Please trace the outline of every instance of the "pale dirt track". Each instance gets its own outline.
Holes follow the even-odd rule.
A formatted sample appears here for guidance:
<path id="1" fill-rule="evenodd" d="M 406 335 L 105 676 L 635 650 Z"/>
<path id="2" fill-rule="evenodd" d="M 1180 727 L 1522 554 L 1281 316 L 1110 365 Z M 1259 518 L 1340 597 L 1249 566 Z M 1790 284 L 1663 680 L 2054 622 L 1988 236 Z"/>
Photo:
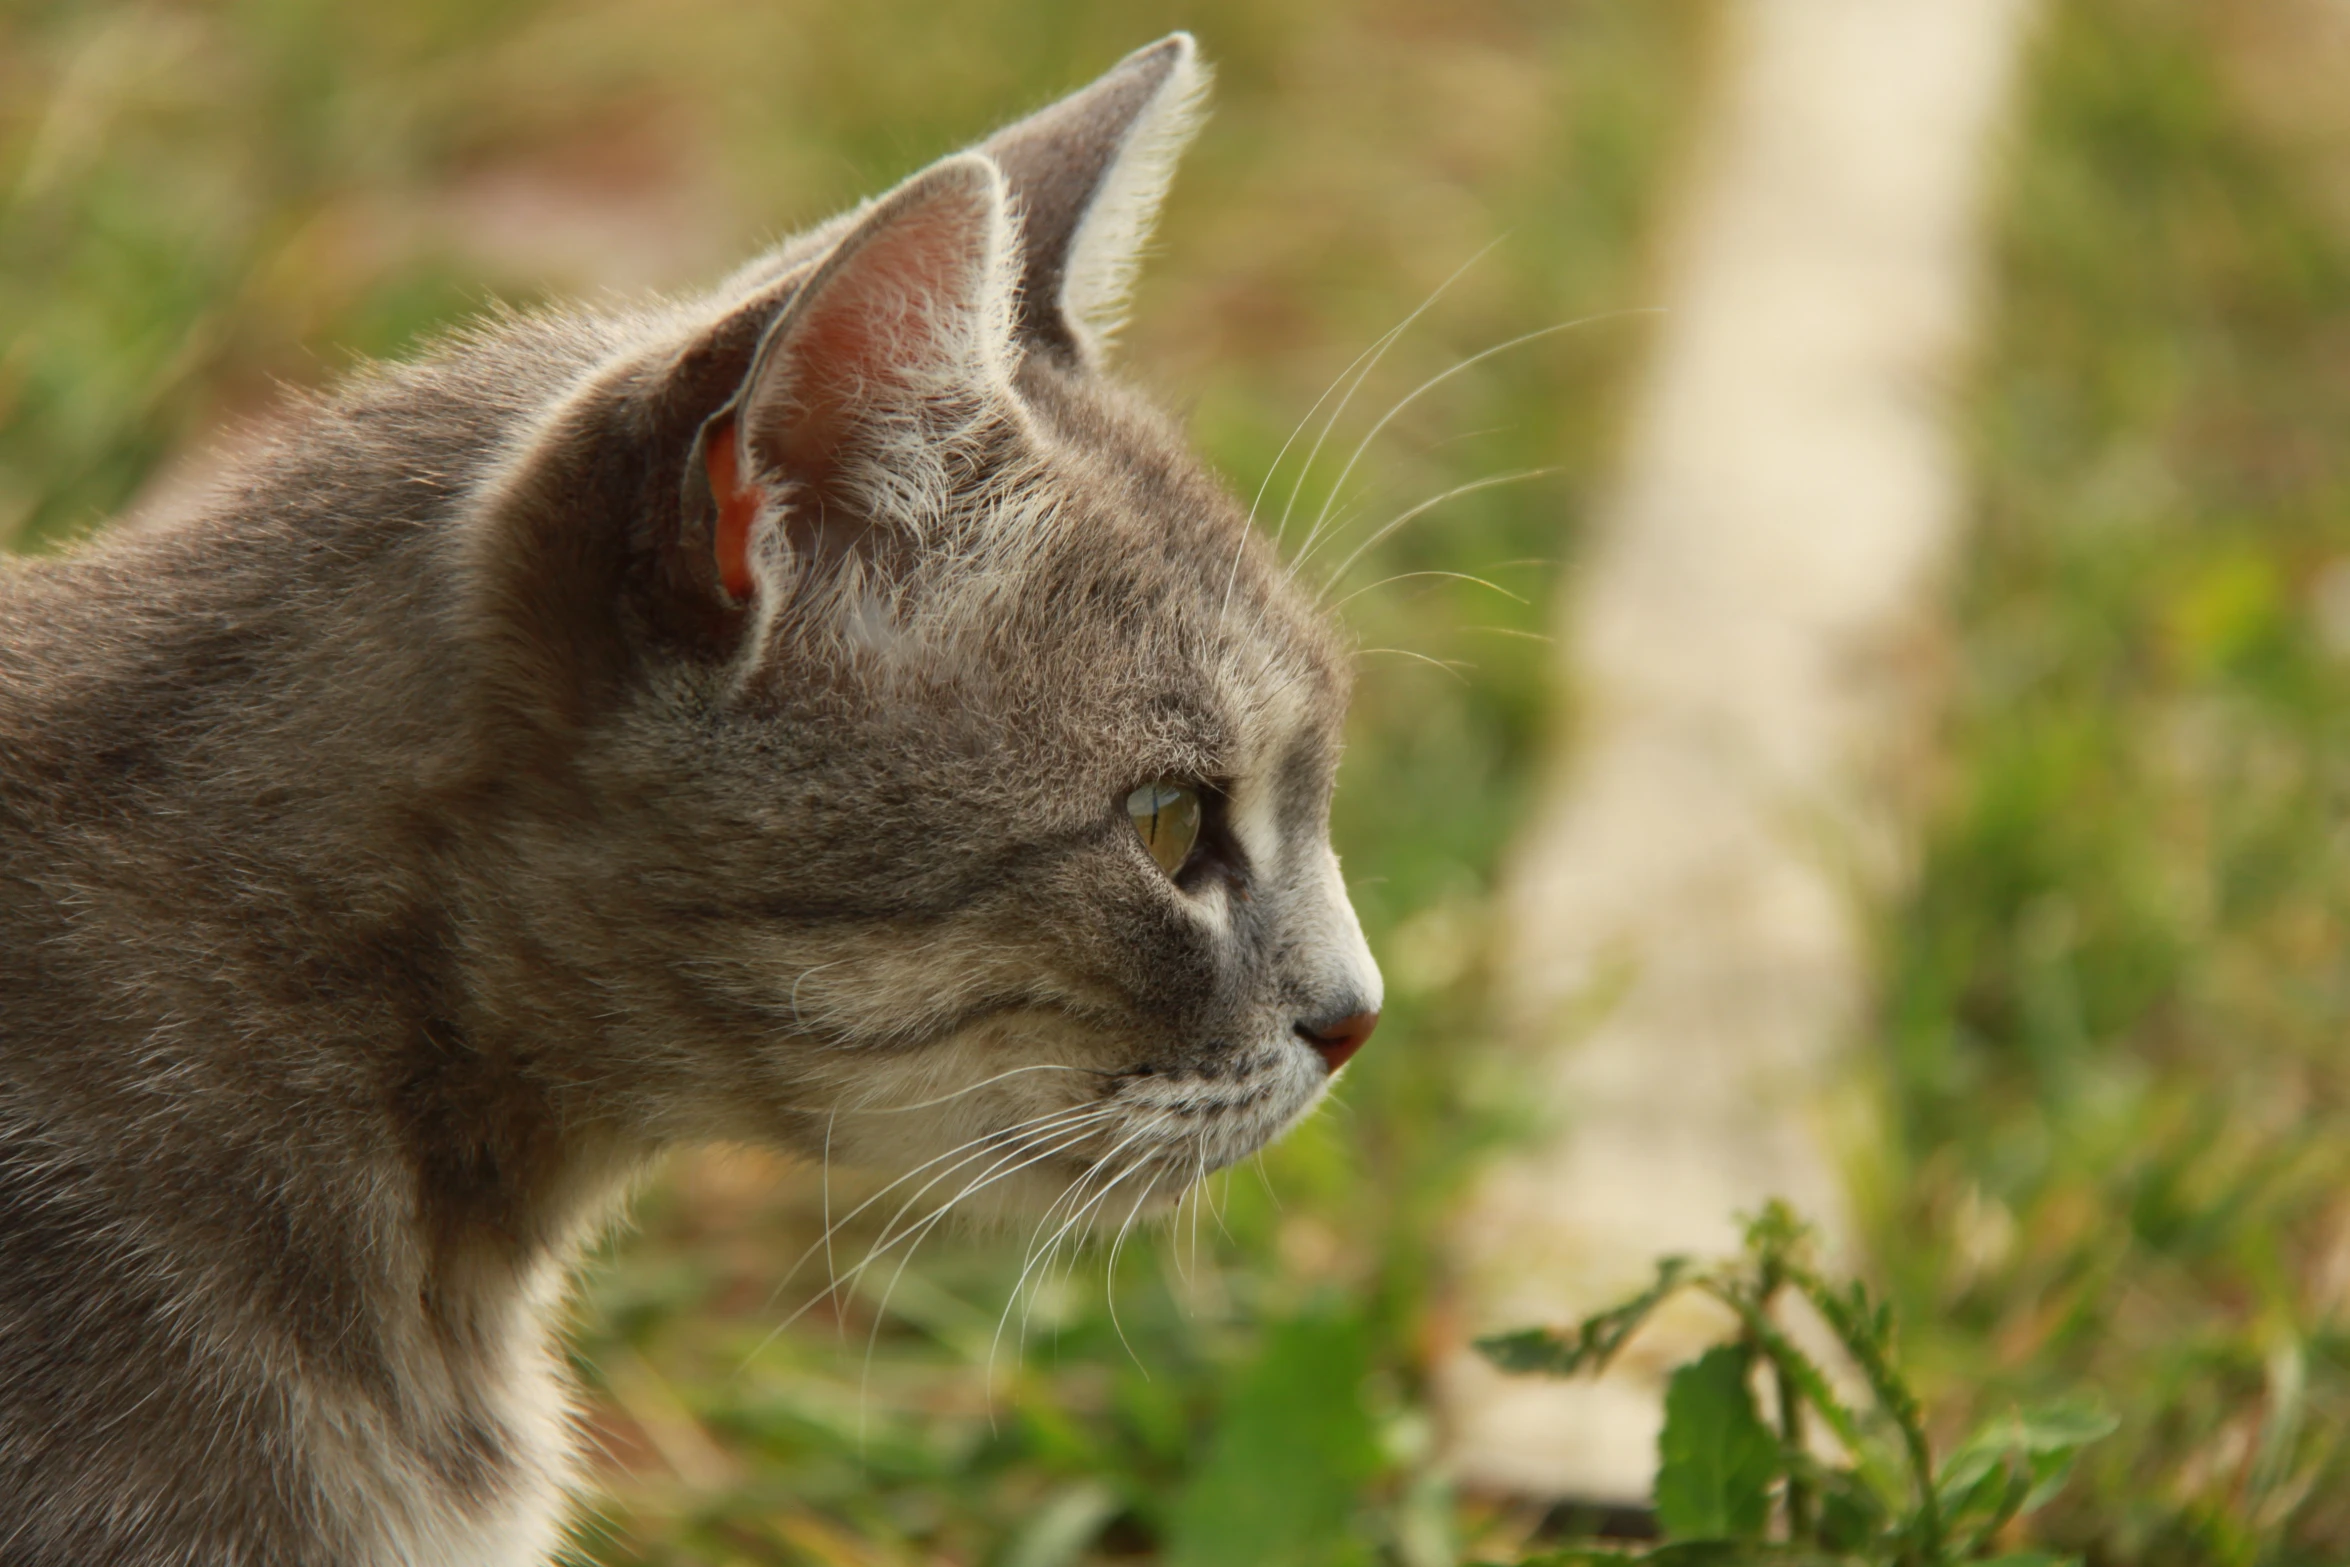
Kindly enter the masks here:
<path id="1" fill-rule="evenodd" d="M 1735 1246 L 1734 1214 L 1784 1195 L 1838 1235 L 1846 1229 L 1842 1163 L 1856 1126 L 1851 1055 L 1870 991 L 1865 917 L 1903 878 L 1906 805 L 1931 716 L 1935 592 L 1966 510 L 1949 415 L 1972 335 L 1985 180 L 2030 17 L 2031 0 L 1745 0 L 1730 5 L 1714 103 L 1658 298 L 1665 312 L 1612 499 L 1562 612 L 1559 679 L 1573 694 L 1573 744 L 1515 862 L 1504 984 L 1529 1080 L 1553 1133 L 1492 1168 L 1462 1218 L 1456 1248 L 1464 1332 L 1565 1319 L 1638 1286 L 1660 1252 L 1720 1253 Z M 1503 1380 L 1457 1349 L 1438 1378 L 1458 1478 L 1478 1490 L 1618 1500 L 1646 1497 L 1665 1372 L 1709 1324 L 1683 1319 L 1598 1385 Z"/>

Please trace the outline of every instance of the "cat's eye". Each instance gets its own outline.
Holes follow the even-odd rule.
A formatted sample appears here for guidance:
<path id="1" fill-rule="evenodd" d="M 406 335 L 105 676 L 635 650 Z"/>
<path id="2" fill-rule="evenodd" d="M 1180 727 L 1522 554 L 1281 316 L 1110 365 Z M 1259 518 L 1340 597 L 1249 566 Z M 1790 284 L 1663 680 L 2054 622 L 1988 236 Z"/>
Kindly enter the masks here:
<path id="1" fill-rule="evenodd" d="M 1160 779 L 1135 789 L 1126 798 L 1126 809 L 1147 851 L 1165 873 L 1173 878 L 1187 862 L 1200 833 L 1202 814 L 1200 795 L 1196 788 Z"/>

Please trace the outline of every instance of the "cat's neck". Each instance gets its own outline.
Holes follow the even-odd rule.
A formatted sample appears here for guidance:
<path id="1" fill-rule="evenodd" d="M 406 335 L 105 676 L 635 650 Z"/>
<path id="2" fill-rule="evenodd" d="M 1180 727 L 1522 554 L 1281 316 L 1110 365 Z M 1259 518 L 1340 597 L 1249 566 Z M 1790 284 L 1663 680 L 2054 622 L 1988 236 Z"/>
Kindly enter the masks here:
<path id="1" fill-rule="evenodd" d="M 340 1320 L 320 1323 L 321 1341 L 403 1331 L 461 1356 L 498 1349 L 652 1148 L 642 1129 L 595 1093 L 594 1021 L 563 973 L 544 970 L 485 1004 L 483 987 L 534 964 L 496 893 L 496 799 L 462 648 L 433 634 L 446 619 L 446 529 L 321 526 L 306 550 L 289 549 L 283 512 L 259 522 L 230 509 L 11 570 L 1 579 L 0 812 L 38 854 L 39 872 L 11 885 L 16 915 L 54 954 L 37 975 L 45 994 L 10 1009 L 12 1031 L 56 1031 L 58 1048 L 21 1050 L 28 1097 L 77 1139 L 117 1138 L 118 1180 L 205 1193 L 188 1227 L 263 1237 L 288 1225 L 314 1238 L 298 1257 L 260 1238 L 240 1267 L 332 1275 Z M 167 1082 L 169 1115 L 138 1113 Z"/>

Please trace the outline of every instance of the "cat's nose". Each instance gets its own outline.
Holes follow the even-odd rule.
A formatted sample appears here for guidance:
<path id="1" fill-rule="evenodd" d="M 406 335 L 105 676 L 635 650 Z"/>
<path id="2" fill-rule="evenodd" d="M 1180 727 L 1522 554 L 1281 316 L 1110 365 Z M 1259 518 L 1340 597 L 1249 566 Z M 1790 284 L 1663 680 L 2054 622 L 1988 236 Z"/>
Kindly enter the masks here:
<path id="1" fill-rule="evenodd" d="M 1375 1011 L 1358 1011 L 1336 1019 L 1301 1021 L 1295 1025 L 1295 1032 L 1321 1055 L 1329 1072 L 1335 1074 L 1365 1043 L 1377 1025 L 1379 1013 Z"/>

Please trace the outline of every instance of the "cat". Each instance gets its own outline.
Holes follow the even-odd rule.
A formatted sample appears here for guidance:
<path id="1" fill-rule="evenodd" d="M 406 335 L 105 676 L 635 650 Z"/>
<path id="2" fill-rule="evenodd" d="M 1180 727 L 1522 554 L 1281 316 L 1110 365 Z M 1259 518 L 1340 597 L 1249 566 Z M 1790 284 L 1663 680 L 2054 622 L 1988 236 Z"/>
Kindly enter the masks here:
<path id="1" fill-rule="evenodd" d="M 972 1203 L 1072 1204 L 1122 1219 L 1261 1146 L 1309 1109 L 1376 1020 L 1382 991 L 1326 835 L 1349 674 L 1346 645 L 1167 422 L 1102 368 L 1130 280 L 1207 81 L 1181 34 L 1134 54 L 1098 82 L 761 257 L 703 298 L 621 312 L 506 314 L 298 406 L 191 514 L 0 569 L 0 1559 L 14 1566 L 539 1563 L 558 1547 L 575 1467 L 554 1320 L 580 1250 L 663 1149 L 721 1138 L 940 1174 Z"/>

